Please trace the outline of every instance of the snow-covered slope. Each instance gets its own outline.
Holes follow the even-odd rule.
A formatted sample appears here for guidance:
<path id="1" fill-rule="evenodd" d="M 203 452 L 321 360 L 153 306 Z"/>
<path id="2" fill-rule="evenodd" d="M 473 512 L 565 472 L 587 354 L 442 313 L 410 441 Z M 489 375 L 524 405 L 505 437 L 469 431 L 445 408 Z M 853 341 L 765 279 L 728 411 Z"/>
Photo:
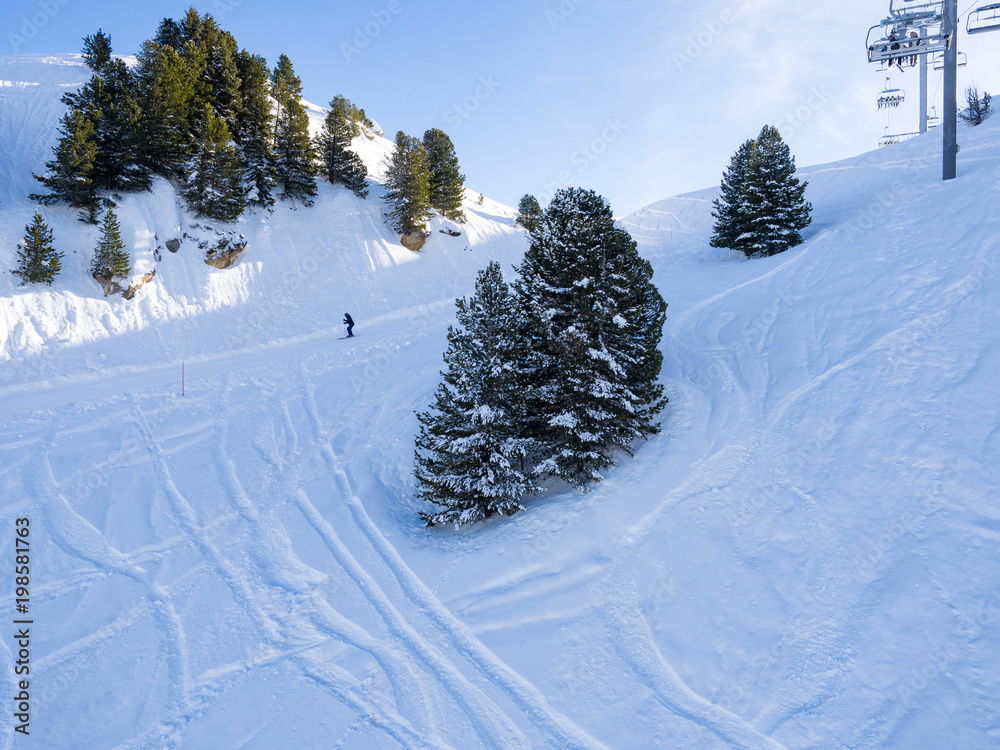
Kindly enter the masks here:
<path id="1" fill-rule="evenodd" d="M 51 290 L 24 289 L 1 280 L 0 479 L 4 558 L 11 560 L 15 518 L 32 519 L 32 738 L 2 726 L 3 748 L 411 748 L 980 748 L 1000 744 L 1000 634 L 999 385 L 1000 119 L 962 133 L 958 180 L 941 183 L 936 134 L 843 162 L 804 170 L 816 216 L 804 245 L 775 258 L 747 262 L 707 248 L 712 190 L 663 201 L 622 220 L 655 268 L 668 309 L 663 378 L 671 398 L 663 431 L 587 496 L 570 492 L 534 499 L 524 515 L 458 532 L 419 527 L 410 474 L 415 409 L 425 407 L 436 383 L 454 296 L 470 292 L 476 270 L 495 258 L 509 268 L 525 248 L 508 208 L 469 201 L 462 238 L 436 233 L 419 256 L 402 249 L 382 222 L 377 194 L 365 202 L 325 184 L 316 208 L 248 218 L 239 225 L 251 248 L 233 270 L 209 269 L 187 244 L 157 264 L 157 278 L 132 302 L 105 298 L 83 272 L 93 239 L 65 208 L 46 212 L 59 238 L 73 238 L 78 253 Z M 0 79 L 28 85 L 0 86 L 0 265 L 7 265 L 34 207 L 23 198 L 51 148 L 60 87 L 84 80 L 72 58 L 0 58 Z M 151 195 L 126 197 L 121 214 L 138 256 L 191 224 L 164 182 Z M 0 685 L 11 690 L 15 643 L 0 638 Z M 370 167 L 386 153 L 386 141 L 358 142 Z M 358 320 L 358 339 L 338 341 L 345 309 Z"/>

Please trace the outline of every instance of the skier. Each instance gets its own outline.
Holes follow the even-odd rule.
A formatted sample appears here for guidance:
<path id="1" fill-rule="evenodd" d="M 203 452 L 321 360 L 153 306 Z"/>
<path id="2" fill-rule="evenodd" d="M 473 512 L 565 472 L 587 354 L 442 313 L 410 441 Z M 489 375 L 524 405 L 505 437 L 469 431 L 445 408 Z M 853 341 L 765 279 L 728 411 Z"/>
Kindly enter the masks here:
<path id="1" fill-rule="evenodd" d="M 347 327 L 347 337 L 354 337 L 353 330 L 354 322 L 352 318 L 349 313 L 345 313 L 343 322 Z"/>

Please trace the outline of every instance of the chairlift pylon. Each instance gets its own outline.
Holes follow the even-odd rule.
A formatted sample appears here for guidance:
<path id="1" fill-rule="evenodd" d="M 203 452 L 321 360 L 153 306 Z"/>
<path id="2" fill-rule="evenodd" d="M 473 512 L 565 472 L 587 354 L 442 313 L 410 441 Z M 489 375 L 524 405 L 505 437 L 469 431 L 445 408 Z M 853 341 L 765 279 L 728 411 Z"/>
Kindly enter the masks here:
<path id="1" fill-rule="evenodd" d="M 879 95 L 877 101 L 877 107 L 879 110 L 891 108 L 896 108 L 905 101 L 905 91 L 897 88 L 889 88 L 890 78 L 886 77 L 883 91 Z"/>
<path id="2" fill-rule="evenodd" d="M 932 66 L 934 71 L 943 71 L 945 63 L 945 58 L 944 54 L 935 54 L 932 59 Z M 959 51 L 957 54 L 957 63 L 958 67 L 963 67 L 967 66 L 968 62 L 966 53 Z"/>
<path id="3" fill-rule="evenodd" d="M 982 6 L 972 11 L 967 18 L 966 30 L 969 35 L 991 31 L 1000 30 L 1000 3 L 994 3 Z"/>

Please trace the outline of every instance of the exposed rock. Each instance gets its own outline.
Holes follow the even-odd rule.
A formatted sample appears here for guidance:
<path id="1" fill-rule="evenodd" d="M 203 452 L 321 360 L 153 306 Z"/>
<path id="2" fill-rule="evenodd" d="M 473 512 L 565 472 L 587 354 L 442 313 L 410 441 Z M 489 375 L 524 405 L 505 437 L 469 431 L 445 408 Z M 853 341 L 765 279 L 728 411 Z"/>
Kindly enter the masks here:
<path id="1" fill-rule="evenodd" d="M 243 252 L 247 246 L 247 241 L 241 237 L 241 240 L 231 245 L 225 243 L 218 247 L 210 249 L 206 254 L 205 263 L 215 268 L 224 269 L 228 268 L 235 264 L 238 259 L 239 254 Z"/>
<path id="2" fill-rule="evenodd" d="M 423 233 L 414 235 L 410 234 L 403 234 L 400 240 L 401 244 L 406 248 L 412 251 L 418 251 L 423 247 L 427 240 L 429 234 Z"/>
<path id="3" fill-rule="evenodd" d="M 181 243 L 180 239 L 171 239 L 166 242 L 166 247 L 171 253 L 175 253 L 179 250 Z"/>
<path id="4" fill-rule="evenodd" d="M 124 299 L 131 300 L 145 284 L 149 282 L 155 277 L 156 271 L 154 270 L 146 274 L 137 282 L 124 289 L 115 279 L 102 278 L 95 275 L 93 277 L 103 288 L 105 297 L 118 293 L 122 294 Z"/>
<path id="5" fill-rule="evenodd" d="M 452 228 L 446 228 L 438 230 L 440 233 L 445 234 L 452 237 L 457 237 L 461 236 L 461 232 Z"/>
<path id="6" fill-rule="evenodd" d="M 138 282 L 129 286 L 127 290 L 124 291 L 123 295 L 124 299 L 129 300 L 133 298 L 143 286 L 149 282 L 155 277 L 156 271 L 154 270 L 142 276 Z"/>

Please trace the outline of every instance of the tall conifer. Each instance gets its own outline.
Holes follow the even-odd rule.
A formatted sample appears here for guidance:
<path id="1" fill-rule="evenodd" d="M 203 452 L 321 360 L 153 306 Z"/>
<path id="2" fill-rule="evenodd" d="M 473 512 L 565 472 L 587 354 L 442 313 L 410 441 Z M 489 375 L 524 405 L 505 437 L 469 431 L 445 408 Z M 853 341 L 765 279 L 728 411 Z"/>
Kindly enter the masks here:
<path id="1" fill-rule="evenodd" d="M 523 435 L 525 374 L 522 365 L 523 344 L 518 335 L 520 323 L 509 288 L 503 279 L 499 264 L 492 262 L 478 277 L 474 296 L 456 301 L 458 326 L 448 328 L 449 349 L 444 356 L 447 367 L 431 410 L 417 415 L 421 425 L 416 442 L 416 472 L 418 495 L 434 507 L 420 516 L 431 526 L 451 523 L 457 526 L 498 515 L 511 515 L 522 509 L 519 499 L 537 489 L 524 465 L 532 449 L 532 441 Z"/>
<path id="2" fill-rule="evenodd" d="M 101 229 L 101 234 L 90 269 L 93 277 L 98 280 L 107 281 L 114 279 L 127 279 L 131 269 L 130 259 L 121 238 L 120 225 L 113 209 L 109 207 L 105 215 Z"/>
<path id="3" fill-rule="evenodd" d="M 386 192 L 384 196 L 388 209 L 387 217 L 396 231 L 405 234 L 419 234 L 425 230 L 427 222 L 432 214 L 429 198 L 430 185 L 426 151 L 419 140 L 399 131 L 395 139 L 395 146 L 389 161 L 386 178 Z"/>
<path id="4" fill-rule="evenodd" d="M 429 175 L 429 201 L 431 206 L 447 218 L 458 221 L 464 221 L 464 215 L 461 208 L 464 192 L 464 176 L 460 174 L 459 165 L 454 146 L 449 136 L 440 129 L 435 128 L 426 131 L 423 137 L 423 145 L 427 155 Z"/>
<path id="5" fill-rule="evenodd" d="M 332 184 L 343 184 L 360 197 L 364 198 L 368 196 L 367 177 L 367 168 L 351 147 L 352 138 L 360 133 L 360 128 L 352 114 L 357 111 L 346 97 L 338 96 L 332 101 L 321 133 L 317 136 L 316 149 L 319 155 L 322 171 Z"/>
<path id="6" fill-rule="evenodd" d="M 298 200 L 307 206 L 311 205 L 317 192 L 314 165 L 315 159 L 308 127 L 308 117 L 301 99 L 301 80 L 295 75 L 290 58 L 282 54 L 272 74 L 272 95 L 276 101 L 275 136 L 274 154 L 276 179 L 281 191 L 280 198 L 293 201 Z"/>

